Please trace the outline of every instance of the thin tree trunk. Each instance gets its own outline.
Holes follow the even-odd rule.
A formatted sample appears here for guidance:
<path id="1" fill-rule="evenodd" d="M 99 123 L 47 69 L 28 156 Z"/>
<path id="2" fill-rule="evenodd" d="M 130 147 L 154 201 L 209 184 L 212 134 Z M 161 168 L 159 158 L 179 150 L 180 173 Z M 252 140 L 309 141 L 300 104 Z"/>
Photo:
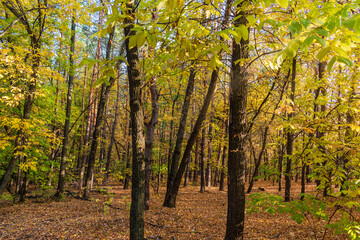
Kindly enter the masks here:
<path id="1" fill-rule="evenodd" d="M 86 125 L 84 141 L 84 148 L 82 154 L 81 166 L 80 175 L 80 182 L 79 186 L 80 190 L 84 187 L 84 185 L 86 166 L 88 162 L 88 155 L 89 157 L 88 151 L 90 141 L 91 143 L 91 138 L 94 128 L 94 124 L 95 120 L 94 110 L 96 107 L 96 102 L 97 100 L 95 94 L 95 90 L 94 85 L 99 76 L 99 64 L 100 63 L 96 62 L 93 68 L 91 80 L 88 101 L 89 106 L 88 113 L 86 119 Z M 95 60 L 100 60 L 101 56 L 101 38 L 98 38 L 96 52 L 95 56 Z M 100 10 L 99 15 L 99 24 L 98 29 L 102 29 L 103 20 L 103 16 L 104 12 Z M 102 0 L 100 0 L 100 6 L 104 6 Z"/>
<path id="2" fill-rule="evenodd" d="M 223 149 L 222 160 L 221 167 L 220 176 L 219 191 L 224 191 L 225 179 L 225 174 L 226 162 L 226 158 L 227 146 L 225 145 Z"/>
<path id="3" fill-rule="evenodd" d="M 284 149 L 284 145 L 281 141 L 279 144 L 279 150 L 278 148 L 279 153 L 278 160 L 278 191 L 281 192 L 282 188 L 282 180 L 283 164 L 283 157 Z M 280 131 L 279 135 L 281 136 L 282 134 Z"/>
<path id="4" fill-rule="evenodd" d="M 200 139 L 199 136 L 196 140 L 195 151 L 195 158 L 194 163 L 195 167 L 194 165 L 195 170 L 194 168 L 193 182 L 196 183 L 197 183 L 198 177 L 198 170 L 199 160 L 198 162 L 199 155 L 199 151 Z"/>
<path id="5" fill-rule="evenodd" d="M 185 94 L 183 106 L 180 119 L 178 131 L 176 141 L 175 147 L 173 151 L 170 171 L 168 177 L 167 184 L 167 188 L 164 205 L 166 207 L 169 196 L 169 194 L 171 189 L 178 170 L 179 161 L 181 156 L 182 145 L 185 131 L 188 112 L 190 105 L 191 97 L 194 90 L 194 87 L 196 71 L 192 68 L 191 67 L 190 71 L 187 88 Z"/>
<path id="6" fill-rule="evenodd" d="M 75 69 L 74 65 L 75 43 L 75 33 L 76 27 L 75 18 L 73 15 L 72 19 L 71 30 L 71 38 L 70 53 L 69 60 L 70 70 L 68 74 L 69 78 L 68 79 L 68 88 L 66 108 L 64 132 L 63 143 L 61 155 L 60 166 L 58 185 L 57 190 L 55 196 L 56 198 L 60 198 L 63 193 L 65 184 L 66 161 L 68 146 L 69 132 L 71 113 L 72 98 L 74 81 Z"/>
<path id="7" fill-rule="evenodd" d="M 110 77 L 109 84 L 103 83 L 101 87 L 100 98 L 98 103 L 98 107 L 95 126 L 91 143 L 91 147 L 89 155 L 88 163 L 88 167 L 86 173 L 85 182 L 85 186 L 83 194 L 83 199 L 89 199 L 90 195 L 91 186 L 93 181 L 94 175 L 94 170 L 96 153 L 98 145 L 98 139 L 100 135 L 101 129 L 101 125 L 104 117 L 105 107 L 107 101 L 110 93 L 111 88 L 115 82 L 116 78 Z M 112 42 L 114 37 L 115 28 L 113 27 L 112 31 L 109 36 L 106 53 L 106 59 L 109 60 L 112 46 Z"/>
<path id="8" fill-rule="evenodd" d="M 202 131 L 201 144 L 200 161 L 200 173 L 201 177 L 200 192 L 205 192 L 205 126 Z"/>
<path id="9" fill-rule="evenodd" d="M 212 111 L 210 115 L 211 115 L 209 123 L 208 134 L 208 155 L 206 173 L 206 186 L 209 187 L 211 186 L 212 164 L 212 128 L 214 105 L 214 100 L 212 100 Z"/>
<path id="10" fill-rule="evenodd" d="M 173 131 L 174 119 L 175 107 L 177 100 L 179 96 L 180 91 L 180 87 L 178 91 L 178 92 L 175 98 L 172 103 L 171 117 L 170 126 L 169 143 L 168 155 L 167 159 L 168 169 L 168 176 L 170 173 L 171 166 L 172 162 L 171 160 L 172 154 L 172 149 Z"/>
<path id="11" fill-rule="evenodd" d="M 294 134 L 291 129 L 287 129 L 287 140 L 286 149 L 287 155 L 286 159 L 285 180 L 285 194 L 284 201 L 289 203 L 290 199 L 291 187 L 291 183 L 292 173 L 291 175 L 292 167 L 292 158 L 293 150 Z M 292 70 L 291 87 L 291 91 L 290 98 L 294 106 L 295 106 L 295 88 L 296 68 L 297 64 L 296 63 L 296 57 L 294 57 L 292 61 Z M 294 113 L 289 113 L 289 117 L 288 118 L 290 122 L 294 116 Z"/>
<path id="12" fill-rule="evenodd" d="M 108 149 L 107 159 L 106 166 L 106 172 L 104 180 L 104 184 L 108 180 L 110 172 L 110 166 L 111 160 L 112 150 L 115 140 L 115 136 L 116 128 L 118 120 L 119 110 L 119 103 L 121 95 L 120 96 L 120 91 L 121 87 L 119 78 L 117 78 L 117 95 L 115 105 L 115 110 L 113 123 L 111 133 L 110 141 Z"/>
<path id="13" fill-rule="evenodd" d="M 217 187 L 218 186 L 219 178 L 219 169 L 221 162 L 221 154 L 223 150 L 223 147 L 220 142 L 219 147 L 219 148 L 216 160 L 216 167 L 214 177 L 214 182 L 213 180 L 214 187 Z"/>
<path id="14" fill-rule="evenodd" d="M 175 180 L 174 178 L 173 184 L 169 185 L 168 186 L 165 198 L 164 207 L 175 207 L 176 199 L 181 182 L 183 176 L 187 165 L 190 158 L 191 151 L 193 146 L 200 131 L 202 124 L 206 117 L 206 114 L 212 98 L 215 92 L 218 75 L 218 68 L 212 72 L 211 79 L 208 90 L 204 102 L 197 119 L 192 132 L 187 142 L 183 156 L 181 161 L 180 166 L 176 173 Z"/>
<path id="15" fill-rule="evenodd" d="M 146 128 L 145 151 L 145 198 L 144 202 L 145 206 L 145 210 L 149 210 L 150 194 L 151 169 L 152 159 L 153 145 L 154 139 L 155 127 L 158 121 L 159 111 L 159 106 L 158 102 L 159 96 L 157 86 L 156 79 L 157 78 L 153 77 L 150 83 L 150 90 L 152 106 L 152 110 L 150 122 L 146 123 Z"/>

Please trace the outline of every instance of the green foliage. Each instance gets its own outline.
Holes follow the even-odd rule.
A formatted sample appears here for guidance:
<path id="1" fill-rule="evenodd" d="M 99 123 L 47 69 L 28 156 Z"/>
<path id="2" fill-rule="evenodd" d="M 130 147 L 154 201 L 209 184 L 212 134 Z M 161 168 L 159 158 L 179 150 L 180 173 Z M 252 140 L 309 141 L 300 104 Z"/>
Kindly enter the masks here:
<path id="1" fill-rule="evenodd" d="M 250 215 L 255 212 L 266 212 L 271 214 L 278 213 L 285 213 L 290 214 L 292 220 L 301 225 L 305 220 L 312 226 L 315 234 L 317 234 L 315 225 L 319 220 L 323 220 L 327 224 L 323 225 L 323 229 L 330 228 L 337 234 L 347 233 L 351 239 L 358 239 L 359 235 L 359 227 L 356 221 L 350 220 L 348 212 L 353 206 L 348 206 L 347 204 L 339 205 L 340 202 L 332 203 L 309 194 L 304 194 L 304 200 L 294 200 L 290 202 L 283 202 L 283 198 L 277 195 L 265 193 L 256 193 L 249 196 L 250 200 L 248 202 L 247 211 Z M 341 217 L 340 221 L 333 218 L 335 214 L 339 214 Z M 323 237 L 324 240 L 326 232 L 325 230 Z"/>

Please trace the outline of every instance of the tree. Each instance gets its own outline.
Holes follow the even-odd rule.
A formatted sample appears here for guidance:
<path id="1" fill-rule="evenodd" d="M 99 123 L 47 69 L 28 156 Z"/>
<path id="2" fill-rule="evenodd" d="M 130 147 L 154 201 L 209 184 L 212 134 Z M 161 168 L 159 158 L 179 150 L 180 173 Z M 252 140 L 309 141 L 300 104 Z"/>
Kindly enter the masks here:
<path id="1" fill-rule="evenodd" d="M 144 122 L 141 85 L 143 84 L 140 75 L 140 67 L 139 63 L 138 50 L 137 46 L 133 46 L 130 48 L 129 43 L 129 39 L 136 34 L 134 28 L 137 4 L 126 3 L 126 10 L 127 18 L 123 21 L 127 24 L 124 29 L 124 33 L 126 37 L 125 44 L 128 67 L 128 75 L 130 99 L 130 114 L 131 120 L 132 142 L 132 185 L 131 196 L 130 221 L 130 239 L 136 240 L 144 238 L 144 206 L 145 194 L 144 190 L 145 184 L 145 145 Z"/>
<path id="2" fill-rule="evenodd" d="M 243 235 L 245 218 L 245 172 L 246 150 L 245 148 L 247 139 L 247 102 L 248 80 L 249 76 L 247 71 L 247 67 L 242 61 L 240 64 L 239 60 L 246 61 L 249 57 L 249 39 L 243 36 L 240 41 L 233 39 L 233 45 L 231 65 L 232 72 L 230 86 L 230 102 L 229 125 L 229 141 L 228 164 L 228 201 L 227 218 L 225 239 L 230 240 L 243 239 Z M 236 6 L 236 14 L 234 24 L 235 27 L 245 27 L 247 23 L 246 13 L 245 9 L 251 4 L 251 1 L 243 1 Z"/>
<path id="3" fill-rule="evenodd" d="M 62 146 L 59 178 L 57 190 L 55 197 L 60 198 L 64 191 L 65 180 L 66 162 L 66 157 L 68 145 L 69 133 L 71 113 L 72 98 L 75 72 L 74 60 L 75 46 L 75 33 L 76 27 L 75 16 L 73 16 L 71 23 L 71 37 L 70 54 L 69 59 L 70 69 L 68 81 L 68 88 L 66 108 L 66 115 L 64 127 L 63 146 Z"/>

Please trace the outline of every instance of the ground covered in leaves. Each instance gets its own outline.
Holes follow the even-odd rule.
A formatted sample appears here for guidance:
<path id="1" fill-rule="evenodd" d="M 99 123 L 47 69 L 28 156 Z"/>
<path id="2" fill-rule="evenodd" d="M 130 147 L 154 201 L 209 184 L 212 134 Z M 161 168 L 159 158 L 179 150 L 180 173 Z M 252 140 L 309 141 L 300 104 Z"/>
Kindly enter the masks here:
<path id="1" fill-rule="evenodd" d="M 38 198 L 30 198 L 24 203 L 12 205 L 9 200 L 0 200 L 0 239 L 128 239 L 129 231 L 130 190 L 123 190 L 121 186 L 111 185 L 113 186 L 101 186 L 102 189 L 108 189 L 107 192 L 92 192 L 92 201 L 86 201 L 75 198 L 69 194 L 61 202 L 56 202 L 50 199 Z M 227 191 L 221 192 L 215 187 L 210 188 L 204 193 L 199 193 L 199 186 L 190 186 L 180 189 L 177 202 L 177 207 L 172 209 L 162 207 L 165 192 L 165 188 L 161 188 L 158 194 L 152 192 L 151 201 L 151 209 L 145 213 L 145 235 L 147 239 L 170 239 L 175 240 L 186 239 L 223 239 L 225 234 L 227 203 Z M 325 222 L 319 221 L 314 224 L 304 223 L 299 225 L 286 214 L 254 213 L 246 216 L 245 239 L 316 239 L 315 231 L 319 238 L 324 230 Z M 278 194 L 277 187 L 267 182 L 256 182 L 253 192 L 260 192 L 259 187 L 265 188 L 265 192 Z M 347 239 L 343 236 L 335 236 L 329 229 L 325 239 Z M 293 188 L 294 197 L 298 197 L 301 187 L 295 182 Z M 315 186 L 311 184 L 306 187 L 308 192 L 314 191 Z"/>

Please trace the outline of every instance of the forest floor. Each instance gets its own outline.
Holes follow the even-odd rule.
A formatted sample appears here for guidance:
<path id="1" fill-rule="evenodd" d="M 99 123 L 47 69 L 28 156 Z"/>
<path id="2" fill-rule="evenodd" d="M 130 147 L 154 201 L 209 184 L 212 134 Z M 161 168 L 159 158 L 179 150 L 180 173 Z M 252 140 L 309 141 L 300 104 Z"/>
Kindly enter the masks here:
<path id="1" fill-rule="evenodd" d="M 8 200 L 0 200 L 0 239 L 129 239 L 130 190 L 123 190 L 121 186 L 101 186 L 101 188 L 108 188 L 108 193 L 92 192 L 92 201 L 79 200 L 69 195 L 59 202 L 49 199 L 39 198 L 30 198 L 24 203 L 12 205 Z M 199 239 L 223 239 L 226 228 L 227 191 L 220 192 L 216 187 L 207 188 L 205 193 L 199 193 L 199 186 L 189 186 L 180 189 L 176 207 L 171 209 L 162 207 L 165 192 L 165 188 L 161 188 L 158 194 L 152 192 L 150 209 L 145 214 L 145 235 L 147 239 L 167 239 L 176 240 Z M 244 239 L 316 239 L 315 230 L 319 240 L 324 231 L 325 222 L 319 220 L 314 223 L 305 222 L 299 225 L 287 214 L 254 213 L 246 216 L 246 223 Z M 278 194 L 277 186 L 269 182 L 257 181 L 252 192 L 259 192 L 259 187 L 265 188 L 264 192 Z M 294 198 L 298 198 L 300 191 L 300 183 L 293 183 L 292 189 Z M 329 229 L 325 239 L 346 239 L 346 236 L 335 236 Z M 315 184 L 308 184 L 307 192 L 314 192 Z"/>

